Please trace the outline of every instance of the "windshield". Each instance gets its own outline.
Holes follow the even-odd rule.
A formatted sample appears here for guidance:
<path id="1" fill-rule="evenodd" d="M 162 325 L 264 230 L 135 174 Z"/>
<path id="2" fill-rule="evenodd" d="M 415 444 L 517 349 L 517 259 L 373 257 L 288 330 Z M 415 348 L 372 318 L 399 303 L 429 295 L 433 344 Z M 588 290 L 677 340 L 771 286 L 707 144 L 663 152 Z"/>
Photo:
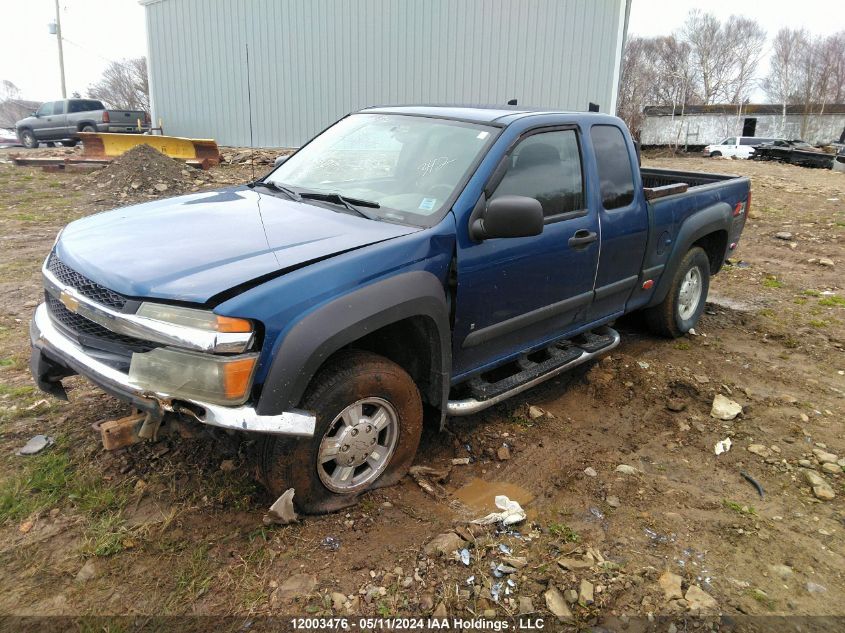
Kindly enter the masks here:
<path id="1" fill-rule="evenodd" d="M 423 226 L 431 225 L 465 178 L 476 161 L 494 139 L 496 128 L 448 120 L 403 115 L 362 113 L 348 116 L 318 136 L 270 174 L 266 180 L 301 193 L 316 192 L 339 194 L 355 205 L 356 200 L 377 203 L 366 208 L 368 216 Z"/>

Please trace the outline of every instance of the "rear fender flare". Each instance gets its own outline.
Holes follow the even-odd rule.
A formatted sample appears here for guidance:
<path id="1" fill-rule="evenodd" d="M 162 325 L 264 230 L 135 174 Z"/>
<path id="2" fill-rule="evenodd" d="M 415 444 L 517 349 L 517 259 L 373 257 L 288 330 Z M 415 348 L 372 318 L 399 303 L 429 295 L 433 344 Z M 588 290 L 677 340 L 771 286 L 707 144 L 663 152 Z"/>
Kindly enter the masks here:
<path id="1" fill-rule="evenodd" d="M 411 317 L 422 316 L 430 318 L 436 326 L 437 340 L 429 341 L 431 391 L 430 400 L 444 412 L 448 397 L 451 362 L 451 339 L 445 290 L 440 280 L 430 272 L 415 271 L 400 274 L 353 291 L 329 302 L 299 320 L 284 337 L 276 352 L 259 398 L 257 410 L 260 415 L 274 415 L 298 405 L 308 385 L 317 371 L 332 354 L 368 334 L 386 326 Z"/>
<path id="2" fill-rule="evenodd" d="M 719 202 L 692 215 L 683 222 L 676 238 L 674 247 L 652 298 L 647 307 L 653 306 L 662 302 L 670 289 L 675 272 L 682 259 L 696 241 L 709 234 L 720 231 L 729 231 L 733 211 L 731 205 L 725 202 Z"/>

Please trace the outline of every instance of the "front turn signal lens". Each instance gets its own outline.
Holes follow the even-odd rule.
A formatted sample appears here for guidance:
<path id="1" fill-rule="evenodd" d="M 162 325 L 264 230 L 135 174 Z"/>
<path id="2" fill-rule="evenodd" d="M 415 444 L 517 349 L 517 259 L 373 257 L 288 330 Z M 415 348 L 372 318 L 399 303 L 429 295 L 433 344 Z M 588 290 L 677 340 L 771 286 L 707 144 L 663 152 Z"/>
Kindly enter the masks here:
<path id="1" fill-rule="evenodd" d="M 217 315 L 211 311 L 159 303 L 149 302 L 143 302 L 137 312 L 137 316 L 148 318 L 179 326 L 224 333 L 249 333 L 253 331 L 252 323 L 245 319 Z"/>
<path id="2" fill-rule="evenodd" d="M 162 346 L 145 353 L 133 353 L 130 364 L 129 377 L 130 383 L 142 389 L 166 395 L 172 398 L 230 406 L 244 403 L 248 398 L 259 354 L 246 354 L 234 356 L 222 356 L 191 352 Z"/>
<path id="3" fill-rule="evenodd" d="M 228 333 L 248 333 L 253 331 L 252 325 L 248 320 L 216 315 L 216 331 Z"/>

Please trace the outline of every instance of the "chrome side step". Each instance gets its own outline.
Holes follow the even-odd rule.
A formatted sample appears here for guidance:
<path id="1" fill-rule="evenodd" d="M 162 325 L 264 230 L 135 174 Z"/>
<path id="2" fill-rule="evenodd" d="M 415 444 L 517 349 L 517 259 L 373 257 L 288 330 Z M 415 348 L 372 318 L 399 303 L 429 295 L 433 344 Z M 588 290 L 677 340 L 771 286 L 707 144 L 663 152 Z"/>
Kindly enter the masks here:
<path id="1" fill-rule="evenodd" d="M 581 353 L 574 358 L 554 367 L 546 372 L 532 377 L 511 388 L 484 399 L 469 398 L 460 400 L 449 400 L 447 404 L 447 416 L 465 416 L 474 414 L 501 402 L 511 397 L 529 389 L 570 369 L 593 359 L 616 347 L 620 341 L 620 336 L 618 332 L 607 326 L 595 330 L 595 335 L 610 337 L 610 342 L 598 348 L 589 345 L 589 349 L 581 349 Z"/>

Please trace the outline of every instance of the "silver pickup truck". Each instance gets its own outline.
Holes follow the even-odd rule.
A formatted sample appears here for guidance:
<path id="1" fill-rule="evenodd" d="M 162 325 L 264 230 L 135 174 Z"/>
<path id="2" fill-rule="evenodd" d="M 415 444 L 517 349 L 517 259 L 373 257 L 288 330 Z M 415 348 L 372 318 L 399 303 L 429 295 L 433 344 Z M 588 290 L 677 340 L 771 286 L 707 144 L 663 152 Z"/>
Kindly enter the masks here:
<path id="1" fill-rule="evenodd" d="M 28 148 L 37 148 L 40 142 L 60 142 L 66 146 L 73 146 L 79 141 L 78 132 L 142 133 L 149 130 L 150 123 L 149 114 L 140 110 L 107 110 L 101 101 L 90 99 L 69 99 L 44 103 L 33 115 L 16 122 L 17 135 L 23 145 Z"/>

